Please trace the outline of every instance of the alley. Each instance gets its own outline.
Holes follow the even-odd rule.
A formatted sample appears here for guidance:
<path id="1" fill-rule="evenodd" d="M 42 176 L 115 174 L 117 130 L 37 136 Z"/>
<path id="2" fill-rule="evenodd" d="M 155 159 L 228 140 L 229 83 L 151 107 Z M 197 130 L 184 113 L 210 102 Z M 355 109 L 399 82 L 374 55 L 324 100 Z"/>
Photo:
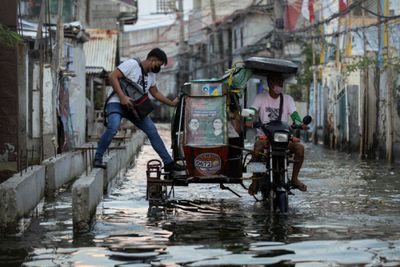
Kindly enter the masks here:
<path id="1" fill-rule="evenodd" d="M 135 167 L 119 178 L 111 193 L 100 203 L 92 231 L 84 235 L 73 235 L 70 217 L 71 205 L 67 188 L 54 199 L 47 199 L 43 204 L 43 209 L 23 236 L 9 237 L 1 241 L 0 263 L 24 262 L 24 266 L 63 266 L 70 265 L 113 266 L 117 265 L 142 266 L 184 265 L 188 266 L 274 264 L 283 263 L 309 267 L 311 263 L 321 266 L 347 264 L 368 264 L 372 265 L 387 264 L 391 266 L 400 264 L 400 225 L 399 221 L 400 207 L 400 167 L 386 163 L 361 161 L 353 156 L 306 143 L 306 161 L 300 175 L 309 188 L 307 193 L 296 192 L 290 199 L 290 213 L 286 216 L 271 216 L 262 203 L 257 203 L 239 186 L 231 187 L 243 197 L 239 198 L 229 192 L 220 190 L 218 185 L 202 184 L 176 188 L 174 197 L 166 207 L 149 207 L 145 197 L 146 186 L 145 175 L 145 166 L 148 160 L 157 156 L 147 143 L 138 156 Z M 169 139 L 169 128 L 165 125 L 158 125 L 165 140 Z"/>
<path id="2" fill-rule="evenodd" d="M 0 12 L 0 71 L 4 81 L 0 87 L 0 266 L 262 266 L 400 266 L 400 1 L 396 0 L 217 0 L 58 0 L 4 0 Z M 215 174 L 225 174 L 220 178 L 240 181 L 243 143 L 252 146 L 257 129 L 250 129 L 251 121 L 265 123 L 275 120 L 299 124 L 307 114 L 313 118 L 307 133 L 311 142 L 305 143 L 306 155 L 300 178 L 308 187 L 307 193 L 295 190 L 289 201 L 289 212 L 284 215 L 273 214 L 266 205 L 249 195 L 246 188 L 236 184 L 227 185 L 234 191 L 222 190 L 219 184 L 193 184 L 175 187 L 174 196 L 162 204 L 150 205 L 146 198 L 146 163 L 158 157 L 148 142 L 142 146 L 146 135 L 128 122 L 114 124 L 119 114 L 129 117 L 129 109 L 123 109 L 129 94 L 117 81 L 124 76 L 137 85 L 143 102 L 135 102 L 135 112 L 145 110 L 139 106 L 150 98 L 154 105 L 147 108 L 173 158 L 158 150 L 168 170 L 180 168 L 174 164 L 185 157 L 188 177 L 178 177 L 182 183 L 215 179 Z M 269 164 L 274 174 L 285 173 L 285 162 Z M 101 151 L 113 135 L 114 140 L 105 155 Z M 261 105 L 254 105 L 260 96 L 265 98 Z M 294 139 L 282 135 L 285 144 Z M 250 183 L 250 175 L 243 181 L 247 187 Z"/>

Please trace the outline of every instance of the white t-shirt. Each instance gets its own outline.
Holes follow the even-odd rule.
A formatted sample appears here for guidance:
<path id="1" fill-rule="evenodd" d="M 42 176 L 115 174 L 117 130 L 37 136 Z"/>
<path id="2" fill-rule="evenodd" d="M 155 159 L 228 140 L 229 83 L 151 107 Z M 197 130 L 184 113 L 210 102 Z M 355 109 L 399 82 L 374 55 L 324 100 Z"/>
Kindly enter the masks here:
<path id="1" fill-rule="evenodd" d="M 256 97 L 251 107 L 255 108 L 259 112 L 259 116 L 262 123 L 267 123 L 271 121 L 277 120 L 279 116 L 280 97 L 275 99 L 271 97 L 268 91 L 266 91 L 256 96 Z M 282 121 L 287 123 L 291 114 L 296 111 L 295 103 L 292 97 L 283 93 L 284 100 L 283 101 L 283 108 L 281 120 Z M 262 134 L 262 131 L 258 131 L 258 134 Z"/>
<path id="2" fill-rule="evenodd" d="M 129 59 L 123 62 L 117 67 L 125 77 L 136 83 L 142 88 L 142 72 L 140 66 L 136 60 L 134 59 Z M 148 92 L 149 88 L 156 85 L 156 79 L 155 81 L 156 74 L 151 72 L 144 76 L 145 92 Z M 120 100 L 117 94 L 114 94 L 110 99 L 108 103 L 116 102 L 120 102 Z"/>

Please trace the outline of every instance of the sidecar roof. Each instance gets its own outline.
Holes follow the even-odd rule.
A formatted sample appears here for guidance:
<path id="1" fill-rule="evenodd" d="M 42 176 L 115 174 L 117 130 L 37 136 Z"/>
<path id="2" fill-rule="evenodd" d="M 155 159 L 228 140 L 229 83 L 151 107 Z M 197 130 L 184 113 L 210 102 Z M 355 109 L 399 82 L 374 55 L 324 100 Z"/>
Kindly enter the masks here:
<path id="1" fill-rule="evenodd" d="M 293 62 L 289 60 L 275 58 L 261 57 L 250 57 L 244 61 L 244 68 L 252 70 L 256 75 L 267 75 L 271 73 L 292 74 L 296 74 L 298 70 L 298 65 Z"/>

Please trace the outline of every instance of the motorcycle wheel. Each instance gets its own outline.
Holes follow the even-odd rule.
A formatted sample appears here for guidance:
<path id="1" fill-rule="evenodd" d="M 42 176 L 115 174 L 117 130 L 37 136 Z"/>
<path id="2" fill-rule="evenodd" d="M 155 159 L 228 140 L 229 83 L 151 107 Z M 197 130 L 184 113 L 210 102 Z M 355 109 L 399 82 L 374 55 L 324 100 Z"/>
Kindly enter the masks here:
<path id="1" fill-rule="evenodd" d="M 262 200 L 265 200 L 269 198 L 270 196 L 270 181 L 268 180 L 269 178 L 268 176 L 264 176 L 260 181 L 260 189 L 262 197 Z"/>
<path id="2" fill-rule="evenodd" d="M 278 208 L 281 213 L 287 213 L 288 211 L 288 196 L 287 192 L 284 192 L 280 191 L 275 194 L 275 206 L 274 204 L 275 211 L 278 211 Z"/>

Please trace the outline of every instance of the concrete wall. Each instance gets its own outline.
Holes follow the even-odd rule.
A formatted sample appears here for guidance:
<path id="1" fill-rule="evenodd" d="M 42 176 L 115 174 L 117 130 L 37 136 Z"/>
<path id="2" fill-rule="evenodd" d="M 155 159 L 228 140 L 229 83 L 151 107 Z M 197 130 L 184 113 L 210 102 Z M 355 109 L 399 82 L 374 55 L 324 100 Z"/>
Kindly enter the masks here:
<path id="1" fill-rule="evenodd" d="M 0 185 L 0 229 L 5 229 L 16 226 L 18 219 L 27 214 L 37 205 L 44 196 L 45 182 L 45 166 L 33 166 L 16 174 Z"/>
<path id="2" fill-rule="evenodd" d="M 113 178 L 130 165 L 145 139 L 145 134 L 141 131 L 134 134 L 131 139 L 118 148 L 113 150 L 105 159 L 107 162 L 107 169 L 93 169 L 86 174 L 87 159 L 83 152 L 79 151 L 66 153 L 53 158 L 46 159 L 42 165 L 29 167 L 0 184 L 0 231 L 15 229 L 20 218 L 30 213 L 38 204 L 43 199 L 45 192 L 50 193 L 62 186 L 64 184 L 71 181 L 77 176 L 82 175 L 75 182 L 72 188 L 73 216 L 74 227 L 79 230 L 88 229 L 93 214 L 104 192 L 108 191 L 110 185 Z"/>
<path id="3" fill-rule="evenodd" d="M 56 157 L 52 157 L 43 161 L 43 165 L 45 166 L 46 170 L 46 193 L 50 194 L 52 192 L 63 185 L 79 175 L 84 172 L 86 164 L 83 150 L 74 152 L 58 155 Z"/>
<path id="4" fill-rule="evenodd" d="M 169 58 L 176 56 L 178 52 L 179 32 L 179 25 L 171 23 L 171 25 L 161 26 L 157 28 L 151 28 L 135 30 L 127 32 L 123 32 L 121 36 L 121 47 L 120 45 L 121 60 L 134 57 L 138 57 L 144 60 L 151 49 L 155 47 L 159 47 L 164 50 Z"/>
<path id="5" fill-rule="evenodd" d="M 16 46 L 12 47 L 7 47 L 0 42 L 0 77 L 3 82 L 0 85 L 0 165 L 0 171 L 7 170 L 8 166 L 2 166 L 1 162 L 9 161 L 9 147 L 13 146 L 17 152 L 18 150 L 19 119 L 18 116 L 19 107 L 18 102 L 18 91 L 17 54 Z M 6 0 L 1 2 L 0 15 L 0 22 L 11 30 L 15 32 L 17 21 L 17 2 L 13 0 Z"/>
<path id="6" fill-rule="evenodd" d="M 101 199 L 103 194 L 104 181 L 105 171 L 102 169 L 95 169 L 87 175 L 81 176 L 74 184 L 72 190 L 72 209 L 74 221 L 73 220 L 74 229 L 80 229 L 80 231 L 86 231 L 90 230 L 90 225 L 97 206 Z"/>
<path id="7" fill-rule="evenodd" d="M 322 90 L 319 90 L 318 97 L 319 101 L 317 107 L 319 133 L 318 140 L 332 148 L 338 148 L 342 150 L 357 152 L 360 150 L 360 141 L 362 115 L 363 103 L 362 101 L 364 94 L 360 88 L 364 86 L 360 77 L 360 71 L 352 73 L 347 77 L 338 72 L 334 67 L 333 62 L 329 62 L 323 69 L 322 82 Z M 311 108 L 314 108 L 312 101 Z"/>
<path id="8" fill-rule="evenodd" d="M 360 136 L 361 128 L 360 130 L 359 105 L 359 86 L 355 85 L 349 85 L 347 88 L 348 106 L 349 104 L 348 110 L 348 114 L 347 114 L 349 122 L 349 147 L 351 151 L 359 151 L 360 145 Z"/>
<path id="9" fill-rule="evenodd" d="M 133 5 L 128 4 L 121 1 L 97 0 L 90 2 L 90 8 L 89 15 L 87 18 L 87 22 L 91 28 L 116 29 L 118 29 L 117 18 L 120 12 L 135 12 L 137 8 Z"/>
<path id="10" fill-rule="evenodd" d="M 43 136 L 43 142 L 44 158 L 51 157 L 54 153 L 54 145 L 52 140 L 57 138 L 57 120 L 56 113 L 57 115 L 56 105 L 57 107 L 56 101 L 57 97 L 56 95 L 57 89 L 54 87 L 51 66 L 47 65 L 43 67 L 43 114 L 43 133 L 41 133 Z M 38 116 L 40 119 L 40 112 Z M 37 110 L 41 110 L 38 107 Z M 40 128 L 40 122 L 38 125 Z"/>
<path id="11" fill-rule="evenodd" d="M 236 28 L 242 28 L 243 32 L 243 46 L 248 46 L 257 43 L 261 37 L 266 35 L 274 29 L 274 23 L 273 18 L 264 14 L 253 14 L 245 16 L 242 20 L 235 21 L 232 26 L 233 30 Z M 239 43 L 240 39 L 240 35 L 238 38 L 237 43 Z M 235 37 L 232 33 L 232 39 Z M 264 25 L 261 28 L 260 25 Z M 239 49 L 242 47 L 236 47 Z M 232 46 L 233 48 L 233 43 Z"/>
<path id="12" fill-rule="evenodd" d="M 75 73 L 76 76 L 71 78 L 71 81 L 69 89 L 69 100 L 71 116 L 73 126 L 75 146 L 79 147 L 86 142 L 86 89 L 86 64 L 84 52 L 83 48 L 83 44 L 75 41 L 69 40 L 73 46 L 68 49 L 72 63 L 70 66 L 71 70 Z"/>
<path id="13" fill-rule="evenodd" d="M 111 184 L 111 180 L 123 169 L 130 165 L 145 139 L 144 133 L 140 131 L 134 134 L 132 138 L 121 147 L 124 149 L 115 149 L 108 155 L 104 157 L 107 167 L 105 170 L 101 169 L 93 169 L 88 175 L 84 174 L 75 181 L 72 187 L 72 199 L 73 221 L 74 232 L 84 232 L 90 230 L 93 216 L 104 192 L 108 191 Z"/>
<path id="14" fill-rule="evenodd" d="M 21 148 L 27 147 L 28 122 L 27 118 L 29 109 L 28 106 L 29 76 L 29 58 L 27 46 L 24 42 L 18 45 L 18 81 L 18 118 L 19 122 L 18 129 L 18 148 L 14 149 L 16 154 L 20 147 Z M 10 155 L 8 157 L 10 160 Z M 17 157 L 14 158 L 17 160 Z"/>
<path id="15" fill-rule="evenodd" d="M 400 75 L 396 72 L 395 74 L 397 78 L 395 81 L 395 86 L 393 92 L 394 97 L 393 102 L 394 100 L 393 107 L 394 105 L 393 118 L 394 122 L 393 123 L 394 129 L 398 129 L 394 133 L 394 146 L 393 150 L 394 160 L 398 162 L 400 162 L 400 114 Z"/>

